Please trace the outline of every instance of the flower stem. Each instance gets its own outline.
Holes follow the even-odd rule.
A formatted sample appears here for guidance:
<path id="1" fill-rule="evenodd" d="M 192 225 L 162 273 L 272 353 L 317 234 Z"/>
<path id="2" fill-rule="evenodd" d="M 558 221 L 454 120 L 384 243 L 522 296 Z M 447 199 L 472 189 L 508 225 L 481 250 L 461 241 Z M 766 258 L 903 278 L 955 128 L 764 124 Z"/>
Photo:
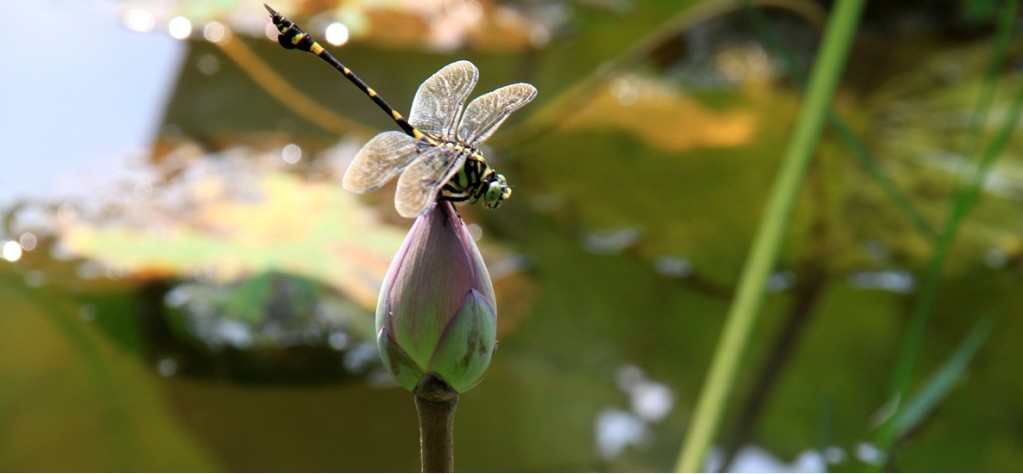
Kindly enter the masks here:
<path id="1" fill-rule="evenodd" d="M 430 472 L 453 472 L 453 422 L 458 400 L 458 392 L 440 378 L 431 374 L 423 377 L 414 390 L 416 406 L 419 418 L 421 450 L 421 471 L 425 473 Z"/>
<path id="2" fill-rule="evenodd" d="M 738 380 L 745 348 L 749 345 L 770 273 L 774 270 L 788 224 L 796 206 L 806 172 L 817 146 L 833 95 L 839 81 L 865 0 L 838 0 L 833 8 L 807 89 L 807 96 L 777 177 L 739 283 L 736 298 L 731 307 L 706 380 L 695 408 L 689 431 L 676 466 L 678 472 L 698 472 L 702 470 L 706 453 L 717 434 L 725 413 L 725 408 Z"/>

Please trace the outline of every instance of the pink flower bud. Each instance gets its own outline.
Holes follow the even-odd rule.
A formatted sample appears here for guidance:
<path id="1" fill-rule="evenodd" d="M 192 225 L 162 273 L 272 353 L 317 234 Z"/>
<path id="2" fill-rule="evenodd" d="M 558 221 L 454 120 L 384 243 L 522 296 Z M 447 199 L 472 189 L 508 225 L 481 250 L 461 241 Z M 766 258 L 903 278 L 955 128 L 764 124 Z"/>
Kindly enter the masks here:
<path id="1" fill-rule="evenodd" d="M 460 393 L 474 387 L 482 378 L 488 366 L 496 345 L 496 314 L 494 290 L 487 270 L 477 247 L 468 230 L 450 202 L 442 201 L 418 217 L 390 266 L 379 297 L 377 309 L 378 348 L 385 365 L 403 386 L 412 391 L 423 376 L 433 373 Z"/>

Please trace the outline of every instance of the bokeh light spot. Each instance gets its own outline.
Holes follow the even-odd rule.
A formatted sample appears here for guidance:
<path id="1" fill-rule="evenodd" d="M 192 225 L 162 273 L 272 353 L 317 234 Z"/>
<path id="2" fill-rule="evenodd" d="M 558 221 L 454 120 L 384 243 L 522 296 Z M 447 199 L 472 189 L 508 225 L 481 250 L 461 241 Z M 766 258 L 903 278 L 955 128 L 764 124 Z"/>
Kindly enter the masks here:
<path id="1" fill-rule="evenodd" d="M 37 237 L 32 232 L 26 232 L 21 235 L 19 239 L 19 243 L 23 250 L 30 251 L 36 248 L 37 244 Z"/>
<path id="2" fill-rule="evenodd" d="M 22 248 L 18 242 L 14 241 L 6 241 L 0 250 L 0 254 L 6 261 L 13 262 L 20 260 L 22 253 Z"/>
<path id="3" fill-rule="evenodd" d="M 206 75 L 212 75 L 220 71 L 220 60 L 215 56 L 211 54 L 205 54 L 197 59 L 197 67 L 200 73 Z"/>
<path id="4" fill-rule="evenodd" d="M 153 13 L 149 11 L 138 9 L 131 9 L 126 12 L 124 18 L 124 22 L 129 29 L 140 32 L 147 32 L 152 30 L 155 25 L 155 17 Z"/>
<path id="5" fill-rule="evenodd" d="M 343 24 L 335 22 L 330 24 L 325 31 L 325 40 L 332 45 L 339 46 L 348 42 L 350 34 L 349 33 L 349 29 Z"/>
<path id="6" fill-rule="evenodd" d="M 177 16 L 170 20 L 168 27 L 168 32 L 173 38 L 181 40 L 187 39 L 192 34 L 192 24 L 186 17 Z"/>
<path id="7" fill-rule="evenodd" d="M 281 153 L 281 156 L 284 161 L 289 164 L 294 164 L 301 160 L 302 156 L 302 148 L 295 144 L 289 144 L 284 146 Z"/>
<path id="8" fill-rule="evenodd" d="M 204 27 L 203 34 L 205 39 L 211 42 L 221 44 L 226 43 L 229 39 L 230 33 L 226 26 L 218 22 L 214 21 L 209 23 Z"/>

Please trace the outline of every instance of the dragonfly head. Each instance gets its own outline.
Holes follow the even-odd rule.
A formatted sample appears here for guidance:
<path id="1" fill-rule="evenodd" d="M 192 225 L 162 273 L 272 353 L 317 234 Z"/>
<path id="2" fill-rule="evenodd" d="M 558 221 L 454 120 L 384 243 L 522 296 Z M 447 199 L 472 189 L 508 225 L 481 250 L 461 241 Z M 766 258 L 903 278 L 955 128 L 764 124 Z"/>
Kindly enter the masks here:
<path id="1" fill-rule="evenodd" d="M 482 197 L 484 207 L 492 209 L 499 207 L 503 200 L 509 199 L 513 191 L 508 184 L 506 179 L 502 174 L 494 172 L 490 174 L 487 178 L 484 184 L 486 187 Z"/>

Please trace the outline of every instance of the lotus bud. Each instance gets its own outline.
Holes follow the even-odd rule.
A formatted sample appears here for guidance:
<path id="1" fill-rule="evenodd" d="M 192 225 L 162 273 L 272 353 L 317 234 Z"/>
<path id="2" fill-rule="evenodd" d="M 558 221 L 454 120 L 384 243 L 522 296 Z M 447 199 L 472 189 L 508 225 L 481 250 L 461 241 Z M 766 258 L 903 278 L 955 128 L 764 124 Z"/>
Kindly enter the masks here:
<path id="1" fill-rule="evenodd" d="M 482 379 L 496 346 L 496 312 L 493 286 L 479 251 L 466 226 L 450 202 L 440 201 L 417 218 L 389 268 L 378 301 L 376 319 L 378 349 L 385 365 L 403 386 L 412 391 L 427 374 L 438 377 L 460 393 L 472 388 Z"/>

